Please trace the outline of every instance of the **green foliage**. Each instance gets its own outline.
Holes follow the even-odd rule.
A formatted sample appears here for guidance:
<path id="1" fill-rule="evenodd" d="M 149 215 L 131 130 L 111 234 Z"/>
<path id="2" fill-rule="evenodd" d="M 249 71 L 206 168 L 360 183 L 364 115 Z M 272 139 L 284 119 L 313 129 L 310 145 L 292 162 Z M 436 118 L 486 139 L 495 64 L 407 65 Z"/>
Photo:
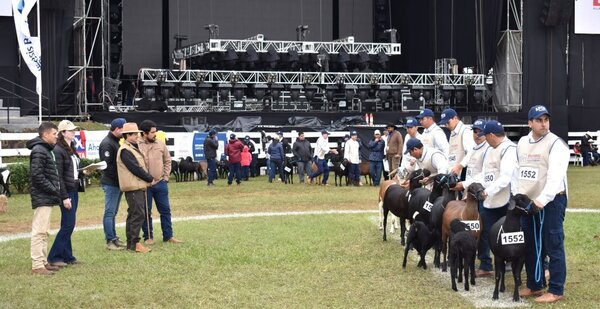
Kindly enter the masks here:
<path id="1" fill-rule="evenodd" d="M 8 168 L 11 173 L 10 182 L 17 191 L 19 193 L 25 193 L 29 186 L 29 163 L 18 163 L 9 165 L 8 164 Z"/>
<path id="2" fill-rule="evenodd" d="M 96 170 L 89 175 L 85 176 L 85 177 L 93 183 L 98 183 L 102 175 L 100 171 Z M 80 167 L 81 168 L 88 166 L 88 165 L 96 163 L 100 161 L 99 159 L 98 159 L 81 158 Z"/>

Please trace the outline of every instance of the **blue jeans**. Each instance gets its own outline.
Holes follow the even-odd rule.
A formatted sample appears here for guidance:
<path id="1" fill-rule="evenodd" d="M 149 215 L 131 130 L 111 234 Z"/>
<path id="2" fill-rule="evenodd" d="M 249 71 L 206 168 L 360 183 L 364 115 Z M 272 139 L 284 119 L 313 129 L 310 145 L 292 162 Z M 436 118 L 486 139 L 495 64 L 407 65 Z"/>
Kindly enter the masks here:
<path id="1" fill-rule="evenodd" d="M 242 179 L 246 180 L 247 179 L 250 177 L 250 166 L 242 166 L 241 169 Z"/>
<path id="2" fill-rule="evenodd" d="M 380 184 L 381 177 L 383 168 L 383 162 L 381 161 L 370 161 L 370 176 L 372 177 L 373 181 L 373 186 L 379 186 Z"/>
<path id="3" fill-rule="evenodd" d="M 349 175 L 349 179 L 354 181 L 359 182 L 360 180 L 360 173 L 359 164 L 349 164 L 349 172 L 348 170 Z"/>
<path id="4" fill-rule="evenodd" d="M 239 184 L 241 183 L 241 163 L 239 162 L 235 163 L 229 163 L 229 169 L 228 180 L 228 184 L 231 185 L 233 181 L 233 176 L 235 173 L 236 179 L 236 183 Z"/>
<path id="5" fill-rule="evenodd" d="M 154 186 L 147 188 L 147 217 L 146 215 L 142 226 L 143 236 L 144 240 L 153 239 L 152 210 L 152 200 L 156 201 L 156 208 L 160 215 L 161 226 L 163 237 L 163 241 L 167 241 L 173 237 L 171 214 L 168 192 L 168 185 L 166 181 L 162 180 Z"/>
<path id="6" fill-rule="evenodd" d="M 542 229 L 542 244 L 541 259 L 548 255 L 549 259 L 548 269 L 550 273 L 550 279 L 548 292 L 557 295 L 563 295 L 567 272 L 566 267 L 566 260 L 564 246 L 564 233 L 563 224 L 565 213 L 567 206 L 567 199 L 565 195 L 558 195 L 543 208 L 544 218 Z M 536 233 L 539 234 L 540 222 L 540 214 L 533 217 L 522 217 L 521 223 L 524 233 L 527 250 L 525 259 L 525 263 L 527 275 L 527 287 L 534 291 L 541 290 L 545 284 L 544 274 L 542 270 L 540 283 L 535 281 L 535 268 L 537 260 L 534 235 L 533 220 L 535 220 Z"/>
<path id="7" fill-rule="evenodd" d="M 482 228 L 478 244 L 478 257 L 480 261 L 480 265 L 479 269 L 486 271 L 493 271 L 493 264 L 492 259 L 490 256 L 490 247 L 488 239 L 489 232 L 493 224 L 497 222 L 501 218 L 505 216 L 508 208 L 508 204 L 498 208 L 491 209 L 483 207 L 483 203 L 480 203 L 479 207 L 479 211 L 480 217 L 482 221 Z"/>
<path id="8" fill-rule="evenodd" d="M 311 162 L 309 161 L 310 162 L 297 161 L 297 168 L 299 179 L 299 180 L 302 184 L 304 182 L 305 174 L 306 172 L 306 175 L 310 175 L 311 171 L 310 166 L 311 166 Z"/>
<path id="9" fill-rule="evenodd" d="M 216 159 L 212 158 L 214 159 L 207 159 L 207 167 L 208 171 L 207 172 L 207 179 L 208 184 L 213 184 L 213 182 L 216 178 L 217 174 L 216 163 Z"/>
<path id="10" fill-rule="evenodd" d="M 323 174 L 322 184 L 327 184 L 328 179 L 329 175 L 329 167 L 327 163 L 327 160 L 323 159 L 317 159 L 317 163 L 318 171 L 310 175 L 311 180 L 312 179 L 322 174 Z"/>
<path id="11" fill-rule="evenodd" d="M 118 212 L 119 205 L 122 195 L 119 187 L 110 185 L 102 184 L 103 189 L 105 198 L 105 208 L 103 220 L 103 225 L 105 236 L 106 242 L 111 241 L 117 239 L 115 228 L 115 218 Z"/>
<path id="12" fill-rule="evenodd" d="M 272 182 L 274 178 L 275 180 L 276 171 L 280 172 L 279 173 L 279 177 L 280 177 L 282 181 L 285 181 L 285 174 L 283 168 L 283 161 L 281 160 L 275 160 L 271 159 L 270 161 L 271 165 L 269 176 L 269 182 Z"/>
<path id="13" fill-rule="evenodd" d="M 583 166 L 587 166 L 590 165 L 590 152 L 586 150 L 582 150 L 582 152 Z"/>
<path id="14" fill-rule="evenodd" d="M 78 192 L 68 192 L 69 197 L 71 200 L 72 209 L 66 209 L 61 202 L 60 204 L 61 216 L 61 224 L 59 232 L 57 234 L 48 256 L 48 262 L 52 263 L 55 262 L 62 262 L 69 263 L 74 261 L 77 259 L 73 256 L 72 247 L 71 236 L 75 227 L 76 221 L 76 213 L 78 205 Z"/>

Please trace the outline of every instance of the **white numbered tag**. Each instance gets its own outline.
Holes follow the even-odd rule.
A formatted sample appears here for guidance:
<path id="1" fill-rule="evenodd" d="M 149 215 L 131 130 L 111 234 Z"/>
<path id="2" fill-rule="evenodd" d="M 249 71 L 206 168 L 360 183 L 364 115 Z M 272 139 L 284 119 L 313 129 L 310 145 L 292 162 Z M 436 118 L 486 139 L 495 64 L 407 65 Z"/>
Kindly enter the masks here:
<path id="1" fill-rule="evenodd" d="M 517 244 L 521 244 L 525 242 L 524 239 L 524 232 L 520 231 L 521 232 L 501 233 L 501 244 L 504 245 Z"/>
<path id="2" fill-rule="evenodd" d="M 454 165 L 453 163 L 457 162 L 456 161 L 456 155 L 451 155 L 448 157 L 448 161 L 450 166 Z"/>
<path id="3" fill-rule="evenodd" d="M 423 206 L 423 209 L 429 212 L 431 212 L 431 211 L 433 204 L 431 202 L 427 201 L 426 201 Z"/>
<path id="4" fill-rule="evenodd" d="M 344 165 L 342 164 L 340 164 L 340 170 L 343 171 L 346 169 Z"/>
<path id="5" fill-rule="evenodd" d="M 536 181 L 538 180 L 539 170 L 536 168 L 527 167 L 523 167 L 519 169 L 519 179 L 523 180 Z"/>
<path id="6" fill-rule="evenodd" d="M 462 220 L 464 221 L 460 221 L 465 224 L 469 227 L 471 231 L 479 231 L 481 227 L 480 226 L 480 222 L 477 220 Z"/>
<path id="7" fill-rule="evenodd" d="M 491 173 L 486 173 L 484 176 L 484 181 L 485 183 L 489 183 L 494 181 L 495 177 L 494 173 L 490 172 Z"/>
<path id="8" fill-rule="evenodd" d="M 291 168 L 287 167 L 285 167 L 284 170 L 289 173 L 290 171 L 291 173 Z"/>

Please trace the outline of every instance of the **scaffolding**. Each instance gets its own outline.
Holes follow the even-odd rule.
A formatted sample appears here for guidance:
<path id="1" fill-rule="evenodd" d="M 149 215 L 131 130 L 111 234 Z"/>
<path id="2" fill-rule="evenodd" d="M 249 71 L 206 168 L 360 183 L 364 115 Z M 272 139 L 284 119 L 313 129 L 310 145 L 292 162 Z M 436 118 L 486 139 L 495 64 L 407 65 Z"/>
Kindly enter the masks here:
<path id="1" fill-rule="evenodd" d="M 498 45 L 498 50 L 496 60 L 494 66 L 494 98 L 493 105 L 495 110 L 499 112 L 517 112 L 521 110 L 522 106 L 522 37 L 523 5 L 522 0 L 507 0 L 507 13 L 506 18 L 507 28 L 503 33 Z M 516 29 L 510 29 L 511 23 L 516 25 Z"/>
<path id="2" fill-rule="evenodd" d="M 88 115 L 90 107 L 95 106 L 100 110 L 104 105 L 107 98 L 104 94 L 106 88 L 105 86 L 106 66 L 108 62 L 108 26 L 108 0 L 77 0 L 75 3 L 75 16 L 73 26 L 74 48 L 74 64 L 69 67 L 69 76 L 66 82 L 73 82 L 76 84 L 75 91 L 75 103 L 78 115 Z M 88 91 L 87 78 L 90 73 L 97 77 L 100 77 L 100 85 L 96 81 L 97 89 L 100 89 L 100 93 L 90 101 L 88 101 Z M 100 54 L 100 61 L 96 60 Z"/>

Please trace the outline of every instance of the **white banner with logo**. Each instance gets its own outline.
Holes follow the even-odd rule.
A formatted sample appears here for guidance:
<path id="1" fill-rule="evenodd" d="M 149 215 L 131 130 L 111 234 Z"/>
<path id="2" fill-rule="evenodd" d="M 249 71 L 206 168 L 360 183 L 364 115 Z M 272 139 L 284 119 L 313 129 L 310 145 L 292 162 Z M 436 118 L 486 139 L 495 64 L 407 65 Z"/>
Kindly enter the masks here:
<path id="1" fill-rule="evenodd" d="M 600 34 L 600 0 L 575 0 L 575 34 Z"/>
<path id="2" fill-rule="evenodd" d="M 41 94 L 41 71 L 42 67 L 41 58 L 41 49 L 39 37 L 31 37 L 28 22 L 28 16 L 32 9 L 36 4 L 38 0 L 12 0 L 13 12 L 17 37 L 20 50 L 23 59 L 33 74 L 36 78 L 36 90 L 38 94 Z"/>

